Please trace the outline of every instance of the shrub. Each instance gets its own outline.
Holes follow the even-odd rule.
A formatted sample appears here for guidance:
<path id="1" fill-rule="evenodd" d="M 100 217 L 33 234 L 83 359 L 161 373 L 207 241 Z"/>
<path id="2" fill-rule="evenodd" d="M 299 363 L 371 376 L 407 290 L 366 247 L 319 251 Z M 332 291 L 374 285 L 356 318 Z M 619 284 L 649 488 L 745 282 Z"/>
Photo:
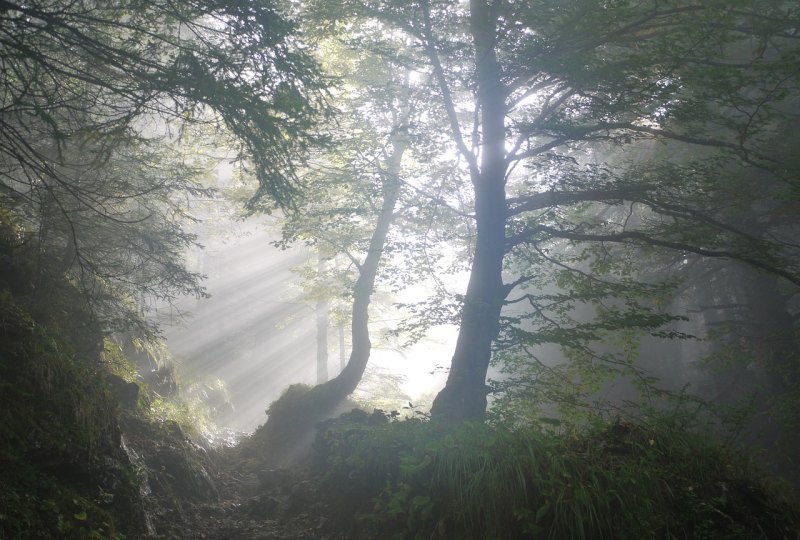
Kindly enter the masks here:
<path id="1" fill-rule="evenodd" d="M 592 427 L 581 433 L 547 433 L 531 430 L 518 431 L 482 424 L 466 424 L 453 431 L 424 421 L 378 421 L 365 414 L 326 424 L 316 443 L 317 458 L 325 468 L 325 483 L 333 494 L 340 525 L 354 535 L 406 538 L 544 538 L 557 539 L 634 538 L 792 538 L 800 523 L 789 504 L 765 487 L 757 471 L 747 462 L 722 445 L 663 421 L 645 425 L 618 422 Z M 357 509 L 355 521 L 342 517 L 353 514 L 352 507 Z"/>

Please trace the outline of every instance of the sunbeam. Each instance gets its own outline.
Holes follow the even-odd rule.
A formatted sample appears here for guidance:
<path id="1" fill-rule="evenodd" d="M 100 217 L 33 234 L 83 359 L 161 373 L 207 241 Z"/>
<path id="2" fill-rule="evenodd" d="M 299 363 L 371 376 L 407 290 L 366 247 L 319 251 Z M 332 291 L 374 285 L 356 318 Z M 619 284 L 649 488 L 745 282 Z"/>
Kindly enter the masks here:
<path id="1" fill-rule="evenodd" d="M 182 368 L 203 378 L 221 379 L 225 384 L 234 410 L 219 417 L 218 423 L 238 431 L 251 431 L 265 420 L 265 409 L 290 385 L 296 383 L 314 384 L 316 375 L 316 348 L 313 304 L 302 300 L 297 275 L 291 271 L 312 256 L 305 248 L 281 250 L 270 244 L 273 235 L 263 220 L 252 219 L 236 225 L 240 232 L 225 239 L 201 238 L 200 243 L 208 247 L 194 258 L 200 261 L 198 270 L 208 276 L 205 285 L 211 298 L 183 298 L 175 305 L 181 317 L 162 317 L 168 346 Z M 432 329 L 428 338 L 405 349 L 375 343 L 370 360 L 371 369 L 399 377 L 401 392 L 413 402 L 429 402 L 444 383 L 443 366 L 449 357 L 457 331 L 455 327 L 440 326 Z M 332 328 L 329 337 L 329 373 L 334 377 L 339 371 L 339 342 Z M 390 328 L 400 320 L 400 312 L 388 314 L 389 306 L 376 315 L 375 325 Z M 416 286 L 414 296 L 399 296 L 403 302 L 417 301 L 424 291 Z M 368 401 L 372 398 L 370 390 L 360 390 L 357 394 Z"/>

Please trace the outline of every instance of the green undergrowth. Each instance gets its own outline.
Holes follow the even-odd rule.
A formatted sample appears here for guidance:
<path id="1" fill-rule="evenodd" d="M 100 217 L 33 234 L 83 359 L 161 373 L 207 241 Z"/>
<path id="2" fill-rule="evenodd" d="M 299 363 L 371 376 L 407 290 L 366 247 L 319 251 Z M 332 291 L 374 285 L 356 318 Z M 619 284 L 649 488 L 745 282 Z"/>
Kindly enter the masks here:
<path id="1" fill-rule="evenodd" d="M 207 382 L 190 377 L 177 368 L 171 355 L 162 341 L 134 339 L 130 341 L 140 355 L 148 357 L 148 364 L 153 364 L 159 367 L 147 374 L 128 357 L 118 341 L 107 337 L 103 341 L 103 350 L 101 358 L 108 373 L 127 383 L 131 393 L 131 412 L 156 424 L 175 423 L 187 434 L 197 439 L 209 436 L 215 432 L 217 412 L 209 403 L 217 401 L 229 404 L 227 389 L 222 381 Z"/>
<path id="2" fill-rule="evenodd" d="M 2 432 L 2 447 L 12 453 L 33 448 L 44 448 L 45 442 L 52 442 L 55 449 L 65 450 L 70 447 L 91 456 L 111 423 L 113 410 L 98 375 L 76 356 L 69 343 L 39 324 L 17 305 L 7 292 L 0 291 L 0 325 L 3 338 L 0 343 L 3 361 L 0 365 L 0 413 L 3 425 L 9 428 Z M 24 415 L 29 411 L 31 416 Z"/>
<path id="3" fill-rule="evenodd" d="M 87 360 L 79 355 L 55 325 L 42 326 L 5 291 L 0 291 L 0 472 L 0 538 L 117 538 L 118 534 L 110 513 L 129 507 L 137 489 L 131 471 L 118 466 L 109 469 L 106 458 L 118 447 L 118 432 L 114 415 L 115 407 L 100 375 Z"/>
<path id="4" fill-rule="evenodd" d="M 306 466 L 311 458 L 309 450 L 316 431 L 315 424 L 353 407 L 357 404 L 349 399 L 338 402 L 325 392 L 323 386 L 312 387 L 304 384 L 293 384 L 283 391 L 280 397 L 270 404 L 266 412 L 268 416 L 267 422 L 258 427 L 250 438 L 243 441 L 240 447 L 243 455 L 249 458 L 258 460 L 268 467 Z"/>
<path id="5" fill-rule="evenodd" d="M 55 477 L 45 474 L 23 461 L 5 472 L 0 480 L 0 538 L 60 538 L 91 539 L 121 539 L 126 537 L 118 530 L 117 519 L 108 509 L 108 504 L 115 495 L 111 492 L 98 491 L 96 498 L 67 487 Z"/>
<path id="6" fill-rule="evenodd" d="M 719 443 L 666 421 L 638 424 L 620 422 L 594 426 L 581 432 L 563 433 L 510 429 L 482 424 L 468 424 L 453 430 L 423 420 L 389 421 L 381 414 L 353 413 L 323 426 L 315 444 L 317 466 L 325 479 L 339 524 L 351 537 L 412 538 L 512 539 L 516 538 L 563 539 L 727 538 L 758 539 L 796 538 L 800 521 L 790 502 L 769 486 L 754 465 Z"/>
<path id="7" fill-rule="evenodd" d="M 312 387 L 304 384 L 293 384 L 286 389 L 277 400 L 271 403 L 266 412 L 272 420 L 271 428 L 278 436 L 270 438 L 267 429 L 267 423 L 260 425 L 249 439 L 242 442 L 241 449 L 246 456 L 259 456 L 270 451 L 273 446 L 283 441 L 293 441 L 299 438 L 304 426 L 297 418 L 301 419 L 317 413 L 313 410 L 314 403 L 308 400 L 308 395 Z"/>

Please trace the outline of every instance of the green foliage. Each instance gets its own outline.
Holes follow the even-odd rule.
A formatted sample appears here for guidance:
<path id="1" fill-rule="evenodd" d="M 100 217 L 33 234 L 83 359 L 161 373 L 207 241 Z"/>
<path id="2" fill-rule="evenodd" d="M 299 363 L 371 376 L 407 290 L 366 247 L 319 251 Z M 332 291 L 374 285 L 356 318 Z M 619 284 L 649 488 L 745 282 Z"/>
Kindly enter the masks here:
<path id="1" fill-rule="evenodd" d="M 37 1 L 5 4 L 6 39 L 2 42 L 3 57 L 13 57 L 15 61 L 0 80 L 6 99 L 4 114 L 12 121 L 3 123 L 0 134 L 7 143 L 2 153 L 22 167 L 54 180 L 60 164 L 39 143 L 58 152 L 70 138 L 92 145 L 101 142 L 98 154 L 90 154 L 94 163 L 113 156 L 117 139 L 135 132 L 144 139 L 151 134 L 147 129 L 135 130 L 137 121 L 152 121 L 153 114 L 185 122 L 216 120 L 203 115 L 203 105 L 213 109 L 239 141 L 245 157 L 252 158 L 262 191 L 288 203 L 297 186 L 290 159 L 313 141 L 312 126 L 324 98 L 324 84 L 312 59 L 296 40 L 296 28 L 284 10 L 269 0 L 253 3 L 221 1 L 210 4 L 118 0 L 98 5 L 92 2 Z M 91 208 L 103 207 L 108 201 L 89 198 Z M 70 183 L 70 187 L 80 190 L 79 183 Z"/>
<path id="2" fill-rule="evenodd" d="M 361 409 L 372 410 L 376 409 L 388 411 L 401 409 L 409 404 L 410 397 L 404 393 L 402 385 L 406 377 L 377 366 L 368 366 L 357 389 L 350 397 Z M 404 410 L 410 410 L 407 406 Z"/>
<path id="3" fill-rule="evenodd" d="M 45 327 L 21 307 L 8 291 L 0 291 L 0 471 L 0 536 L 14 538 L 39 534 L 43 537 L 76 538 L 119 538 L 117 527 L 137 520 L 129 507 L 136 489 L 132 473 L 124 465 L 108 468 L 108 459 L 122 458 L 117 453 L 119 433 L 116 422 L 116 406 L 109 395 L 103 378 L 86 358 L 76 354 L 71 343 L 58 327 Z M 50 319 L 58 321 L 58 313 Z"/>
<path id="4" fill-rule="evenodd" d="M 117 538 L 119 531 L 134 535 L 143 531 L 144 519 L 140 489 L 141 482 L 121 437 L 120 422 L 126 422 L 127 427 L 145 424 L 153 428 L 148 432 L 164 446 L 165 439 L 189 449 L 177 457 L 172 468 L 192 457 L 185 433 L 196 433 L 196 413 L 208 410 L 199 406 L 201 395 L 196 395 L 193 409 L 176 393 L 162 396 L 163 404 L 153 399 L 156 394 L 149 389 L 159 381 L 146 382 L 135 363 L 115 340 L 103 336 L 74 283 L 54 276 L 32 288 L 25 273 L 31 253 L 24 251 L 14 254 L 13 264 L 3 268 L 4 283 L 0 293 L 0 472 L 0 537 Z M 139 359 L 149 365 L 167 360 L 166 351 L 157 342 L 139 343 L 150 352 Z M 170 420 L 175 419 L 194 430 L 177 428 Z M 159 422 L 141 421 L 141 417 L 158 417 Z M 39 286 L 46 289 L 47 299 L 42 298 Z"/>
<path id="5" fill-rule="evenodd" d="M 113 494 L 101 491 L 96 500 L 88 498 L 66 487 L 61 483 L 41 473 L 25 462 L 15 464 L 14 468 L 6 471 L 0 480 L 0 535 L 4 538 L 56 538 L 85 540 L 90 539 L 121 539 L 126 538 L 115 524 L 115 518 L 101 506 Z"/>
<path id="6" fill-rule="evenodd" d="M 509 423 L 532 424 L 545 411 L 576 423 L 600 410 L 618 410 L 620 403 L 602 395 L 602 391 L 621 381 L 634 387 L 648 402 L 663 395 L 658 380 L 639 363 L 643 341 L 648 338 L 691 339 L 690 335 L 678 331 L 676 325 L 685 317 L 665 312 L 664 306 L 676 286 L 672 281 L 649 283 L 637 275 L 637 264 L 626 250 L 603 254 L 605 247 L 568 245 L 554 247 L 545 254 L 543 249 L 518 250 L 508 261 L 511 271 L 531 272 L 531 279 L 515 293 L 501 319 L 501 331 L 492 360 L 501 375 L 491 381 L 493 396 L 491 414 Z"/>
<path id="7" fill-rule="evenodd" d="M 564 539 L 621 538 L 788 538 L 800 523 L 798 516 L 785 501 L 765 487 L 758 470 L 717 442 L 664 419 L 640 425 L 621 422 L 598 424 L 582 432 L 555 434 L 535 430 L 511 431 L 502 427 L 468 423 L 453 431 L 424 421 L 391 422 L 364 414 L 328 424 L 316 443 L 317 454 L 325 468 L 327 485 L 343 509 L 357 508 L 359 521 L 341 525 L 382 537 L 413 538 L 542 538 Z"/>
<path id="8" fill-rule="evenodd" d="M 130 340 L 136 353 L 142 355 L 147 361 L 147 367 L 154 364 L 158 368 L 142 373 L 143 368 L 128 357 L 118 341 L 106 337 L 103 341 L 104 347 L 101 357 L 109 373 L 138 388 L 134 413 L 155 423 L 162 424 L 173 422 L 177 424 L 183 432 L 193 437 L 211 436 L 216 429 L 217 411 L 213 404 L 224 405 L 229 402 L 226 385 L 223 380 L 207 381 L 193 377 L 178 366 L 163 340 L 134 338 Z"/>
<path id="9" fill-rule="evenodd" d="M 10 213 L 18 230 L 1 242 L 32 254 L 26 282 L 45 298 L 49 292 L 41 285 L 67 277 L 82 290 L 76 300 L 88 305 L 95 323 L 110 331 L 137 326 L 154 331 L 152 322 L 142 315 L 153 298 L 168 302 L 181 295 L 203 295 L 199 274 L 186 268 L 185 249 L 196 245 L 196 236 L 186 231 L 199 215 L 195 201 L 211 198 L 214 190 L 204 187 L 221 154 L 247 164 L 259 182 L 257 197 L 274 197 L 280 205 L 291 206 L 301 188 L 295 169 L 310 145 L 321 141 L 314 132 L 315 122 L 325 114 L 325 82 L 312 58 L 296 38 L 297 30 L 287 11 L 270 1 L 247 3 L 222 1 L 211 4 L 117 0 L 100 3 L 88 1 L 35 0 L 30 2 L 4 2 L 2 13 L 4 37 L 0 45 L 0 56 L 4 59 L 0 85 L 4 98 L 0 119 L 0 158 L 5 168 L 0 184 L 0 223 L 6 224 Z"/>
<path id="10" fill-rule="evenodd" d="M 26 312 L 18 306 L 8 291 L 0 291 L 0 314 L 2 338 L 0 342 L 1 361 L 0 366 L 0 421 L 3 425 L 3 446 L 19 453 L 35 448 L 60 452 L 73 451 L 92 457 L 100 440 L 109 436 L 109 429 L 113 422 L 113 407 L 98 374 L 91 370 L 86 359 L 76 357 L 70 344 L 38 323 Z"/>
<path id="11" fill-rule="evenodd" d="M 303 397 L 311 390 L 311 386 L 303 384 L 293 384 L 286 389 L 277 400 L 270 404 L 267 410 L 267 414 L 279 414 L 286 410 L 293 410 L 303 401 Z"/>

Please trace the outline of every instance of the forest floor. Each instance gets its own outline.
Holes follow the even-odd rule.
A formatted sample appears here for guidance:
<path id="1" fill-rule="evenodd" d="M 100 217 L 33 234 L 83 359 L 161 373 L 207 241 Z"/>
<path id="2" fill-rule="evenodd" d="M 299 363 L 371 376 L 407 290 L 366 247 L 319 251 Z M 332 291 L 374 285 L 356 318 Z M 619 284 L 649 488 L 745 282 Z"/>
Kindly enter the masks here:
<path id="1" fill-rule="evenodd" d="M 161 508 L 155 512 L 153 523 L 157 532 L 155 538 L 163 539 L 256 540 L 278 539 L 287 540 L 313 539 L 318 540 L 334 540 L 342 537 L 333 532 L 317 483 L 307 470 L 298 468 L 269 470 L 260 469 L 258 462 L 241 458 L 235 447 L 221 452 L 215 461 L 218 467 L 213 477 L 220 497 L 216 501 L 197 503 L 184 503 L 175 508 Z"/>

